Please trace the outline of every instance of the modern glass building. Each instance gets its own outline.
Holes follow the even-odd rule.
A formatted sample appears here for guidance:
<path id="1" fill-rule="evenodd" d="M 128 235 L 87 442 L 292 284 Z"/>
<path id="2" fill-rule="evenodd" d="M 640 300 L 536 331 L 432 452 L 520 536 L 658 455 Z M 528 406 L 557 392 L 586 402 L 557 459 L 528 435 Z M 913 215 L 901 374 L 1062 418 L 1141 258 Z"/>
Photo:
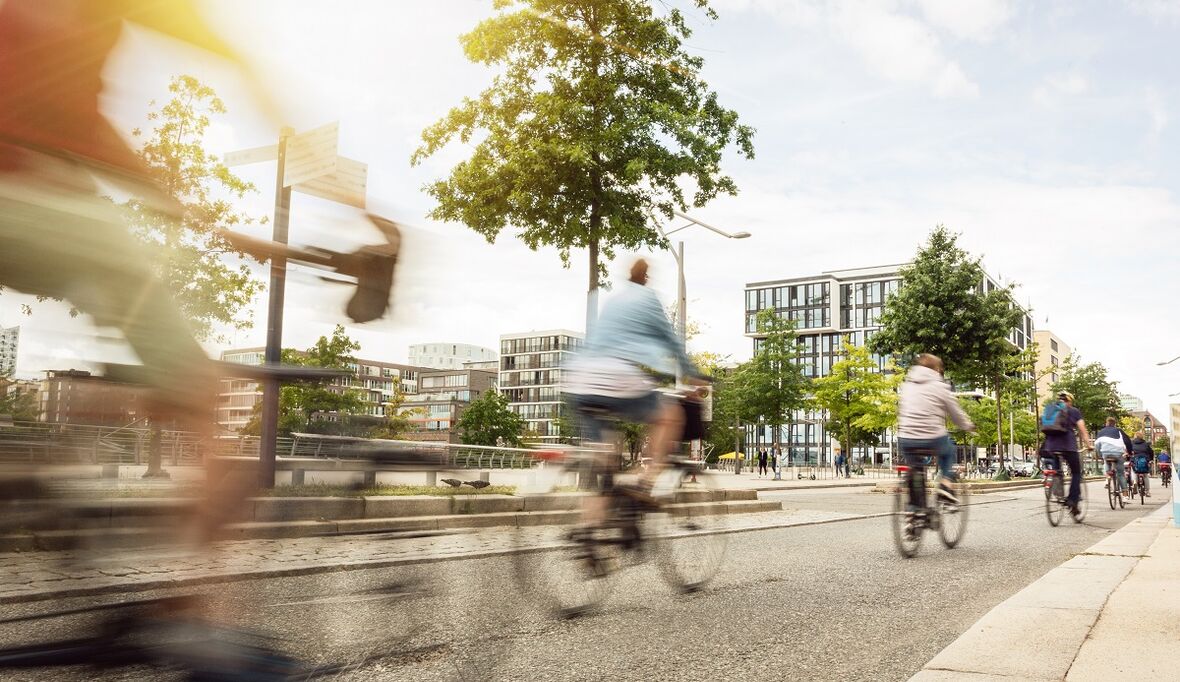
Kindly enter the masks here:
<path id="1" fill-rule="evenodd" d="M 583 343 L 583 334 L 568 330 L 550 330 L 546 331 L 501 335 L 499 389 L 508 399 L 511 409 L 521 415 L 527 422 L 530 429 L 544 442 L 556 442 L 560 436 L 556 422 L 563 412 L 561 367 Z"/>
<path id="2" fill-rule="evenodd" d="M 470 344 L 437 342 L 431 343 L 414 344 L 409 347 L 409 364 L 413 366 L 437 369 L 462 369 L 476 363 L 480 364 L 497 361 L 497 353 L 492 349 Z"/>
<path id="3" fill-rule="evenodd" d="M 771 309 L 782 318 L 794 321 L 798 337 L 799 359 L 805 376 L 815 378 L 828 375 L 833 365 L 839 361 L 841 340 L 847 336 L 855 346 L 864 346 L 880 328 L 879 320 L 887 299 L 899 290 L 903 264 L 854 269 L 830 271 L 811 276 L 749 283 L 745 287 L 744 334 L 752 340 L 756 352 L 762 341 L 756 330 L 756 317 L 760 310 Z M 760 443 L 764 448 L 776 443 L 796 463 L 829 464 L 832 460 L 833 442 L 823 428 L 823 414 L 801 411 L 778 435 L 768 425 L 747 428 L 747 450 Z M 1033 323 L 1027 312 L 1020 325 L 1012 330 L 1009 339 L 1017 348 L 1024 349 L 1032 341 Z M 1000 286 L 994 278 L 985 274 L 985 281 L 980 283 L 980 291 L 991 291 Z M 880 449 L 887 450 L 892 442 L 892 434 L 888 434 Z M 885 370 L 886 358 L 874 355 L 880 369 Z M 872 454 L 859 448 L 853 456 L 866 457 Z"/>
<path id="4" fill-rule="evenodd" d="M 15 327 L 5 328 L 0 327 L 0 378 L 12 376 L 16 371 L 19 342 L 19 326 L 13 326 Z"/>

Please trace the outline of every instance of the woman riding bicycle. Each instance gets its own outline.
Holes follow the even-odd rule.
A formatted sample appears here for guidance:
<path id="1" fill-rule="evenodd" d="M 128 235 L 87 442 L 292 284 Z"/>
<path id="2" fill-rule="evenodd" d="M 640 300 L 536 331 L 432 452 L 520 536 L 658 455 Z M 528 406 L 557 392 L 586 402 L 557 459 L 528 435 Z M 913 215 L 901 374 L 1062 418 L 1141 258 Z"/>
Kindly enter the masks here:
<path id="1" fill-rule="evenodd" d="M 664 467 L 666 455 L 672 444 L 680 441 L 685 416 L 681 405 L 658 390 L 654 372 L 669 376 L 679 373 L 686 383 L 702 385 L 707 383 L 688 358 L 655 293 L 648 286 L 648 263 L 640 257 L 631 266 L 629 280 L 621 285 L 619 293 L 605 305 L 582 350 L 565 368 L 567 393 L 590 441 L 602 441 L 603 419 L 620 419 L 648 424 L 650 436 L 646 454 L 652 463 L 641 476 L 639 489 L 623 491 L 643 499 L 649 497 L 652 483 Z"/>
<path id="2" fill-rule="evenodd" d="M 953 468 L 955 445 L 946 428 L 946 421 L 948 417 L 960 428 L 972 432 L 976 427 L 959 405 L 950 388 L 943 378 L 943 364 L 941 359 L 931 354 L 919 354 L 915 360 L 900 390 L 899 405 L 899 445 L 902 456 L 908 460 L 917 453 L 935 452 L 942 480 L 938 492 L 946 499 L 955 500 L 949 484 L 956 480 Z M 917 498 L 917 490 L 911 490 L 910 511 L 924 508 L 925 501 Z"/>

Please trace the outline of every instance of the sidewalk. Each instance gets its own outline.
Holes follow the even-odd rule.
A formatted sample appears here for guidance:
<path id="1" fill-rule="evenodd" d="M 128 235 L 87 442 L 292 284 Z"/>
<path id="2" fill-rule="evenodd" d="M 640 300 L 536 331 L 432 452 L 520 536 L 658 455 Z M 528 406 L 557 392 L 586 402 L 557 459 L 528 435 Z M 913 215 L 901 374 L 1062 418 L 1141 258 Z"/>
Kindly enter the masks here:
<path id="1" fill-rule="evenodd" d="M 845 478 L 827 478 L 815 480 L 791 478 L 787 478 L 785 472 L 782 480 L 774 480 L 773 475 L 760 478 L 755 474 L 745 472 L 738 474 L 728 471 L 711 471 L 715 480 L 722 489 L 733 490 L 738 489 L 762 491 L 856 487 L 870 487 L 881 481 L 890 480 L 892 478 L 863 477 Z"/>
<path id="2" fill-rule="evenodd" d="M 996 607 L 930 661 L 912 680 L 923 682 L 970 680 L 1082 681 L 1120 679 L 1143 680 L 1174 680 L 1178 677 L 1176 660 L 1170 654 L 1180 642 L 1180 584 L 1175 577 L 1180 563 L 1180 530 L 1172 522 L 1172 504 L 1167 504 L 1156 511 L 1134 521 L 1052 571 Z"/>

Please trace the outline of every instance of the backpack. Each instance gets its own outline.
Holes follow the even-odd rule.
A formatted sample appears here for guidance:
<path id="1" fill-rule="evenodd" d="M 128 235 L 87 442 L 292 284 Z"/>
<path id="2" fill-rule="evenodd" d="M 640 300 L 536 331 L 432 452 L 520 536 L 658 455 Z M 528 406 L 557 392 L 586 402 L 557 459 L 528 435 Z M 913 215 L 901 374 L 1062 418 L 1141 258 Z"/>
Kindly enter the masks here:
<path id="1" fill-rule="evenodd" d="M 1046 405 L 1041 417 L 1040 428 L 1041 432 L 1047 434 L 1068 432 L 1070 429 L 1068 422 L 1068 410 L 1063 400 Z"/>

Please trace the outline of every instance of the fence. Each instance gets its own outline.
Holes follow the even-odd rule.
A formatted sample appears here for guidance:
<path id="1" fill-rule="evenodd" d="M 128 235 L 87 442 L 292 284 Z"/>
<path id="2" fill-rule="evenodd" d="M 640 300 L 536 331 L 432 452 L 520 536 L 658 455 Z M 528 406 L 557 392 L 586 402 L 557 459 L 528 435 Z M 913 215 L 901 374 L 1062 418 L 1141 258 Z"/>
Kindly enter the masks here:
<path id="1" fill-rule="evenodd" d="M 17 422 L 12 426 L 0 427 L 0 462 L 16 462 L 58 464 L 142 464 L 147 462 L 151 436 L 150 429 L 30 422 Z M 374 440 L 298 433 L 291 436 L 278 438 L 276 452 L 280 457 L 342 459 L 365 459 L 370 449 L 436 449 L 443 455 L 446 465 L 455 468 L 528 468 L 533 464 L 536 451 L 528 449 L 386 440 Z M 161 435 L 161 450 L 164 462 L 173 466 L 201 464 L 205 455 L 259 457 L 260 439 L 256 436 L 224 436 L 206 442 L 190 432 L 164 430 Z"/>

